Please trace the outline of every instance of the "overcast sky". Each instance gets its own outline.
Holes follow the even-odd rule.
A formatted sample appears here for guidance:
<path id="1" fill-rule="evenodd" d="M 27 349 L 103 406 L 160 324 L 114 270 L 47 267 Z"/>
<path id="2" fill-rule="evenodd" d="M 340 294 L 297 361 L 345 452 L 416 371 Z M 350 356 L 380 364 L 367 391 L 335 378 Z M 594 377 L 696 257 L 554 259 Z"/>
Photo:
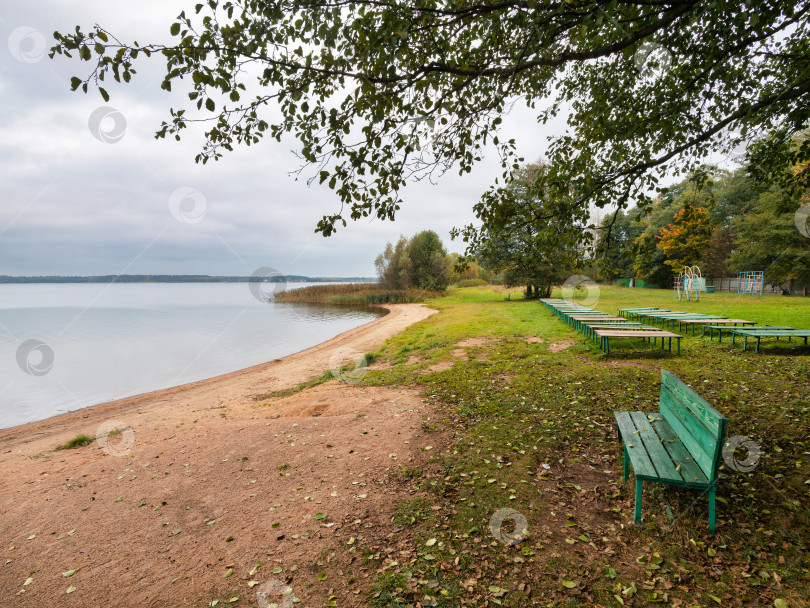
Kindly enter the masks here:
<path id="1" fill-rule="evenodd" d="M 184 7 L 192 13 L 194 2 L 151 0 L 134 4 L 89 1 L 15 3 L 0 16 L 2 43 L 0 50 L 0 181 L 0 274 L 20 275 L 153 274 L 215 274 L 248 275 L 262 265 L 290 274 L 333 276 L 374 276 L 373 260 L 388 241 L 429 228 L 438 232 L 450 251 L 462 251 L 463 243 L 449 241 L 449 229 L 472 221 L 472 206 L 501 171 L 494 152 L 465 178 L 449 171 L 437 185 L 413 184 L 404 191 L 404 204 L 395 223 L 362 219 L 327 239 L 313 232 L 319 218 L 338 209 L 338 200 L 327 188 L 310 187 L 287 174 L 300 166 L 290 150 L 294 142 L 285 144 L 270 140 L 226 154 L 222 160 L 204 166 L 193 163 L 202 142 L 201 133 L 188 128 L 182 142 L 154 139 L 154 133 L 172 106 L 184 101 L 159 89 L 163 60 L 140 64 L 138 73 L 129 86 L 106 86 L 113 98 L 106 105 L 95 90 L 86 95 L 69 91 L 69 77 L 86 73 L 89 63 L 47 58 L 54 30 L 65 32 L 80 24 L 86 29 L 97 22 L 129 41 L 167 41 L 170 22 Z M 520 108 L 505 120 L 504 135 L 517 138 L 523 156 L 532 161 L 542 155 L 549 131 L 538 126 L 532 114 Z M 95 110 L 108 105 L 101 127 L 115 143 L 96 140 L 88 125 Z"/>

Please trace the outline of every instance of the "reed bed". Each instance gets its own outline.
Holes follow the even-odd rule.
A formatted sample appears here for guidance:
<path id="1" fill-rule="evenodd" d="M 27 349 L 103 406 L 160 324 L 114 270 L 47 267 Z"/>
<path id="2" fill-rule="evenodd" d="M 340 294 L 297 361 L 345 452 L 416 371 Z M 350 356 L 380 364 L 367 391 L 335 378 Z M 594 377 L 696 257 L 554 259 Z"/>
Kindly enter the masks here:
<path id="1" fill-rule="evenodd" d="M 276 301 L 287 303 L 318 303 L 356 305 L 366 305 L 396 303 L 409 303 L 420 302 L 426 299 L 436 297 L 443 294 L 433 291 L 427 291 L 418 289 L 396 290 L 387 289 L 375 283 L 357 283 L 353 284 L 335 284 L 311 286 L 282 292 L 276 295 Z"/>

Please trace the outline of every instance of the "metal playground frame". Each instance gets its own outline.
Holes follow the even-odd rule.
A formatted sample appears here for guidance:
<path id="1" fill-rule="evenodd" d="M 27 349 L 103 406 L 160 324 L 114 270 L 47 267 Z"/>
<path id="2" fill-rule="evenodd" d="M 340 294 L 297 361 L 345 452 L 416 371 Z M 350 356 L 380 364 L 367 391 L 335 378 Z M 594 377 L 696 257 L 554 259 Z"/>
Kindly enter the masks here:
<path id="1" fill-rule="evenodd" d="M 695 302 L 699 300 L 699 295 L 701 290 L 702 276 L 699 266 L 685 266 L 679 275 L 675 279 L 674 287 L 675 295 L 681 300 L 685 294 L 687 301 L 694 298 Z"/>
<path id="2" fill-rule="evenodd" d="M 764 271 L 744 271 L 739 273 L 738 278 L 738 294 L 753 295 L 757 295 L 762 296 L 764 289 Z"/>

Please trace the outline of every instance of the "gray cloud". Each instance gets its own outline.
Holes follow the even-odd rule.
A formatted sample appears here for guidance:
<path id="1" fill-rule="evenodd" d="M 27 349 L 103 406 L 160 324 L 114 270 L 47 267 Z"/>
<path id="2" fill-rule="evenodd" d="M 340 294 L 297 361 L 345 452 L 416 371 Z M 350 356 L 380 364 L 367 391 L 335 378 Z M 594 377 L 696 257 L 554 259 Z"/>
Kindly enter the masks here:
<path id="1" fill-rule="evenodd" d="M 152 137 L 171 104 L 182 105 L 183 95 L 160 91 L 161 60 L 142 65 L 131 86 L 108 86 L 112 99 L 106 104 L 95 91 L 86 95 L 69 92 L 69 77 L 86 66 L 64 60 L 21 63 L 6 43 L 20 27 L 36 28 L 52 45 L 51 32 L 99 23 L 129 40 L 166 40 L 171 19 L 184 8 L 193 8 L 193 3 L 152 1 L 126 7 L 103 2 L 59 3 L 52 0 L 31 5 L 17 4 L 0 19 L 0 140 L 4 144 L 0 149 L 0 274 L 63 274 L 168 273 L 249 274 L 258 266 L 272 266 L 286 273 L 317 275 L 373 275 L 373 259 L 389 240 L 427 228 L 436 229 L 451 250 L 460 251 L 464 244 L 449 242 L 449 229 L 472 221 L 472 206 L 501 170 L 493 153 L 471 175 L 460 177 L 451 171 L 434 186 L 424 182 L 408 186 L 397 222 L 360 220 L 327 240 L 312 232 L 320 216 L 338 209 L 338 199 L 327 189 L 297 181 L 288 174 L 299 167 L 290 149 L 295 143 L 264 142 L 226 155 L 222 161 L 204 166 L 192 162 L 202 142 L 201 132 L 190 130 L 181 143 Z M 523 156 L 532 161 L 540 155 L 551 129 L 539 127 L 529 111 L 517 108 L 505 122 L 504 136 L 517 138 Z M 94 110 L 105 105 L 116 109 L 126 118 L 126 132 L 118 143 L 102 143 L 91 134 L 87 123 Z M 172 194 L 183 188 L 200 193 L 182 203 L 181 222 L 169 207 Z M 29 40 L 24 52 L 36 51 L 36 40 Z M 116 126 L 110 119 L 101 126 L 109 132 Z M 185 215 L 196 212 L 191 223 Z"/>

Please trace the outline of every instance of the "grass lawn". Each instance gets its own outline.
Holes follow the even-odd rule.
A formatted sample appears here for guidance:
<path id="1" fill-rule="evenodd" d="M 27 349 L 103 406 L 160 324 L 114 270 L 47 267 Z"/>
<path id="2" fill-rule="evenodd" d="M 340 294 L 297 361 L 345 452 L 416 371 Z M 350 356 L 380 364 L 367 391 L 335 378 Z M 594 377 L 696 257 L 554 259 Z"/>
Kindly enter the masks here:
<path id="1" fill-rule="evenodd" d="M 375 356 L 392 367 L 366 373 L 363 384 L 416 385 L 438 409 L 439 418 L 424 422 L 425 433 L 444 430 L 454 437 L 453 449 L 433 457 L 443 465 L 443 474 L 433 477 L 403 468 L 402 483 L 412 484 L 416 498 L 399 506 L 387 546 L 348 546 L 381 569 L 370 601 L 371 606 L 648 606 L 805 606 L 810 580 L 810 384 L 810 350 L 796 343 L 767 344 L 759 355 L 700 337 L 685 337 L 679 357 L 638 341 L 612 344 L 609 359 L 539 303 L 521 300 L 516 289 L 507 303 L 504 288 L 451 289 L 446 297 L 428 301 L 441 312 L 390 340 Z M 718 489 L 717 535 L 708 534 L 707 500 L 697 492 L 645 483 L 643 524 L 633 523 L 633 481 L 624 484 L 613 410 L 657 411 L 661 367 L 672 371 L 729 418 L 729 436 L 749 436 L 762 451 L 754 470 L 743 474 L 723 466 Z M 699 302 L 676 301 L 671 291 L 601 286 L 596 309 L 612 313 L 623 307 L 650 306 L 731 316 L 769 324 L 810 328 L 810 298 L 705 294 Z M 513 546 L 504 540 L 524 517 L 529 538 Z"/>

